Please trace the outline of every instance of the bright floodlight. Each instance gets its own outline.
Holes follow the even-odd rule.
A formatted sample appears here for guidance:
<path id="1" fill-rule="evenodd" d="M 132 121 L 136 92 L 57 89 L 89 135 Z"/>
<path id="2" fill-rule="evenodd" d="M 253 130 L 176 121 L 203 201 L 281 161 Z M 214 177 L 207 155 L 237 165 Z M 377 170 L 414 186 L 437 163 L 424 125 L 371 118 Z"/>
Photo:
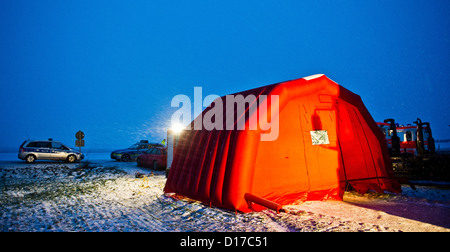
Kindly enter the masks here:
<path id="1" fill-rule="evenodd" d="M 180 131 L 182 131 L 184 127 L 179 123 L 176 123 L 172 125 L 171 129 L 174 133 L 178 134 L 182 132 Z"/>

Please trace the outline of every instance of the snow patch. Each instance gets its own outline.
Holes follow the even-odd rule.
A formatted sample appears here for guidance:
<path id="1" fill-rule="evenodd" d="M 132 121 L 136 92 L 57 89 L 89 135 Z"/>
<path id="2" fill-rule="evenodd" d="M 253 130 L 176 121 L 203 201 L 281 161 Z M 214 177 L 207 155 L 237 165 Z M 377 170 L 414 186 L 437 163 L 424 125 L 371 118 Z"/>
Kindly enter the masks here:
<path id="1" fill-rule="evenodd" d="M 140 168 L 133 162 L 118 162 L 109 160 L 107 155 L 102 155 L 100 159 L 90 159 L 88 163 L 81 164 L 69 164 L 58 162 L 46 162 L 31 164 L 14 161 L 0 161 L 0 231 L 23 231 L 27 232 L 42 231 L 171 231 L 183 232 L 187 231 L 280 232 L 294 231 L 299 232 L 366 232 L 427 231 L 450 231 L 449 209 L 450 205 L 450 189 L 418 185 L 416 191 L 404 186 L 402 195 L 370 193 L 362 196 L 352 192 L 346 192 L 343 202 L 334 201 L 307 202 L 297 205 L 285 206 L 289 213 L 277 213 L 270 210 L 242 214 L 208 206 L 196 201 L 185 199 L 177 199 L 164 195 L 163 189 L 166 181 L 164 172 Z M 136 171 L 145 175 L 141 178 L 135 178 Z"/>

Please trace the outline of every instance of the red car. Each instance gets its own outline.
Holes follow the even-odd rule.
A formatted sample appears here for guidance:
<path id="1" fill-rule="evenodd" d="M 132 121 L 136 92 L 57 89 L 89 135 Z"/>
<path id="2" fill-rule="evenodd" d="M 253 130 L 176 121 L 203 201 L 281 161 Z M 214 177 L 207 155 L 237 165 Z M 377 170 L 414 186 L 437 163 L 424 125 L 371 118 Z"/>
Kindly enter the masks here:
<path id="1" fill-rule="evenodd" d="M 150 149 L 146 151 L 142 154 L 138 156 L 137 161 L 137 166 L 142 167 L 149 167 L 154 169 L 155 170 L 161 169 L 165 169 L 167 165 L 167 148 L 160 148 L 156 147 Z"/>

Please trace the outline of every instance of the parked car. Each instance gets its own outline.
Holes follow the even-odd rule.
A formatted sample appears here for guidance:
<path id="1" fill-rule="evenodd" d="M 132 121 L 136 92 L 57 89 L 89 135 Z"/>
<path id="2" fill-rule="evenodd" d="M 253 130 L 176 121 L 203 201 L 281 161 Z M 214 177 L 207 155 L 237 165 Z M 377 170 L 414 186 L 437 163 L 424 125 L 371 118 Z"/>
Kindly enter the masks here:
<path id="1" fill-rule="evenodd" d="M 147 150 L 152 148 L 155 147 L 165 147 L 161 144 L 157 143 L 149 143 L 148 140 L 141 140 L 141 141 L 133 145 L 126 149 L 122 149 L 113 151 L 110 155 L 111 159 L 114 159 L 118 161 L 124 161 L 122 162 L 132 161 L 136 161 L 136 158 Z"/>
<path id="2" fill-rule="evenodd" d="M 41 141 L 31 140 L 27 140 L 23 142 L 19 149 L 18 158 L 24 160 L 28 163 L 32 163 L 36 160 L 62 160 L 67 162 L 72 163 L 78 160 L 82 160 L 84 157 L 84 155 L 78 151 L 72 149 L 57 141 L 53 141 L 53 139 L 49 139 Z"/>
<path id="3" fill-rule="evenodd" d="M 155 170 L 165 169 L 167 165 L 167 148 L 155 147 L 153 148 L 148 150 L 144 153 L 138 156 L 137 161 L 137 165 L 140 167 L 149 167 Z"/>

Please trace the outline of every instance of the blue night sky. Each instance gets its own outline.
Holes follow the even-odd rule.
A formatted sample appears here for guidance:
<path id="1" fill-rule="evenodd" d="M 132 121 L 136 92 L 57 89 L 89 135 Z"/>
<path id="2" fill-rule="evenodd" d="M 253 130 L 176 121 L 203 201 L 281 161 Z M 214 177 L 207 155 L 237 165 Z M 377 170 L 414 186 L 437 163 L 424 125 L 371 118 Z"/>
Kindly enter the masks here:
<path id="1" fill-rule="evenodd" d="M 278 82 L 321 73 L 362 97 L 364 103 L 376 121 L 394 117 L 398 123 L 411 123 L 418 117 L 431 123 L 435 139 L 450 139 L 450 123 L 450 0 L 345 0 L 211 1 L 165 1 L 30 0 L 1 0 L 0 5 L 0 111 L 1 119 L 0 150 L 11 149 L 15 152 L 25 139 L 45 139 L 52 137 L 74 148 L 76 131 L 83 130 L 86 135 L 86 148 L 110 150 L 128 146 L 141 139 L 160 141 L 164 138 L 173 112 L 178 109 L 170 106 L 171 99 L 179 93 L 193 97 L 195 86 L 203 87 L 203 97 L 210 94 L 225 95 Z"/>

